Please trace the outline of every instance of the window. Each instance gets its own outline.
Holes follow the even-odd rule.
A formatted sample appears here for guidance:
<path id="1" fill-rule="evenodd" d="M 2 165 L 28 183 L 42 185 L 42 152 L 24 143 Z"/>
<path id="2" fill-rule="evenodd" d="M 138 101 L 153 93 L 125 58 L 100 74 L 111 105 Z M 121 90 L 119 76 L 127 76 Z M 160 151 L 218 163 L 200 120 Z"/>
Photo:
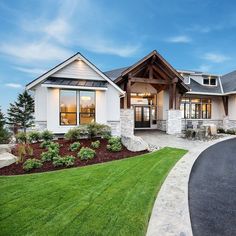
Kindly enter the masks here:
<path id="1" fill-rule="evenodd" d="M 182 118 L 189 119 L 210 119 L 211 117 L 211 99 L 190 98 L 189 98 L 183 98 L 181 103 L 181 107 L 180 107 L 182 114 Z"/>
<path id="2" fill-rule="evenodd" d="M 206 85 L 216 86 L 216 78 L 215 78 L 207 77 L 209 78 L 204 78 L 203 80 L 203 84 Z"/>
<path id="3" fill-rule="evenodd" d="M 77 114 L 76 91 L 70 90 L 60 90 L 60 125 L 76 125 L 77 123 Z"/>
<path id="4" fill-rule="evenodd" d="M 80 114 L 79 121 L 80 119 L 80 124 L 87 124 L 91 123 L 95 121 L 95 91 L 80 91 L 80 99 L 79 97 L 80 103 Z"/>

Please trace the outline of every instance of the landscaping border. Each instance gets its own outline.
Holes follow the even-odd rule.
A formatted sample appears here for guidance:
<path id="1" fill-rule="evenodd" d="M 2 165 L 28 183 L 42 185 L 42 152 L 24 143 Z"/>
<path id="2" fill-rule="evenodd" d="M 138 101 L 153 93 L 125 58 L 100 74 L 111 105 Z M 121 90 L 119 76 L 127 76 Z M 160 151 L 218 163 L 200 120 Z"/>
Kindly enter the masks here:
<path id="1" fill-rule="evenodd" d="M 155 201 L 149 222 L 147 231 L 146 236 L 155 236 L 159 235 L 166 236 L 174 236 L 178 235 L 183 236 L 192 236 L 192 229 L 191 225 L 189 209 L 188 192 L 188 185 L 191 171 L 194 164 L 197 159 L 202 152 L 209 147 L 220 142 L 230 139 L 235 138 L 235 136 L 228 136 L 215 140 L 204 143 L 200 146 L 190 149 L 188 153 L 182 157 L 180 161 L 176 164 L 167 177 L 160 190 Z"/>

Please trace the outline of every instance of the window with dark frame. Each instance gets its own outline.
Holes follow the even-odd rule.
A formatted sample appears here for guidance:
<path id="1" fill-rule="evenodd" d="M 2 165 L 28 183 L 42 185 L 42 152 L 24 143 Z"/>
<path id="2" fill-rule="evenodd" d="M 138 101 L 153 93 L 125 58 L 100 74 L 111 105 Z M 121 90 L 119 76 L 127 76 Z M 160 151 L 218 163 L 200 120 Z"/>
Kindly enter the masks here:
<path id="1" fill-rule="evenodd" d="M 77 95 L 76 91 L 72 90 L 60 90 L 60 125 L 77 125 Z"/>
<path id="2" fill-rule="evenodd" d="M 211 107 L 212 109 L 211 103 L 211 99 L 201 98 L 183 98 L 181 103 L 181 107 L 180 107 L 182 114 L 182 118 L 187 119 L 211 119 Z"/>
<path id="3" fill-rule="evenodd" d="M 208 85 L 215 86 L 216 84 L 216 78 L 203 78 L 203 83 L 204 85 Z"/>

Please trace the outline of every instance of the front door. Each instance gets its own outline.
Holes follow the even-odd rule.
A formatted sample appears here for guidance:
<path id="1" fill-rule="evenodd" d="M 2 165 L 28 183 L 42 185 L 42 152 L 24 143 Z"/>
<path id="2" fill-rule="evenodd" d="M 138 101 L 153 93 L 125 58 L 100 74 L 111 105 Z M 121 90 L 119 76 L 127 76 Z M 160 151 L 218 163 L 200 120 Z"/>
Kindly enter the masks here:
<path id="1" fill-rule="evenodd" d="M 134 108 L 135 118 L 134 116 L 135 120 L 135 128 L 146 128 L 150 127 L 150 107 L 148 106 L 135 106 Z"/>

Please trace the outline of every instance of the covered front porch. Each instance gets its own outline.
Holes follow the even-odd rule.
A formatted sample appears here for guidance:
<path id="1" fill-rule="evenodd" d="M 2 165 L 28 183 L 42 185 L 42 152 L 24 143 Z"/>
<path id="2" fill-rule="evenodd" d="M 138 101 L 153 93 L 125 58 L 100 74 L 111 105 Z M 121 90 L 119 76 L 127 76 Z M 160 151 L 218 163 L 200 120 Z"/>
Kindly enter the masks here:
<path id="1" fill-rule="evenodd" d="M 183 79 L 179 73 L 155 51 L 154 51 L 124 71 L 119 78 L 115 81 L 126 93 L 125 97 L 121 98 L 121 109 L 129 109 L 133 110 L 134 129 L 159 129 L 165 131 L 168 129 L 168 119 L 170 119 L 170 115 L 168 115 L 170 111 L 180 111 L 181 100 L 184 94 L 188 91 L 188 87 L 184 84 Z"/>

